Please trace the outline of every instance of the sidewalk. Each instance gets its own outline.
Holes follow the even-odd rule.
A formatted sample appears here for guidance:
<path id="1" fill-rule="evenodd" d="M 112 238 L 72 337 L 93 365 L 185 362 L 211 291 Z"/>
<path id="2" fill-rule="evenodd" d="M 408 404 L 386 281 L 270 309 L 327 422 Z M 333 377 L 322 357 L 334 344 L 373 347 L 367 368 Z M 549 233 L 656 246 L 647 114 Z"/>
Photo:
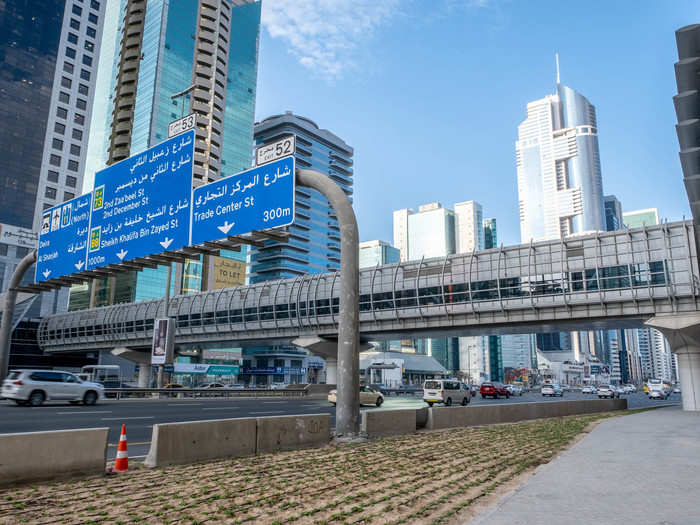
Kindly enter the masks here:
<path id="1" fill-rule="evenodd" d="M 547 523 L 605 524 L 609 525 L 638 523 L 671 525 L 700 524 L 700 412 L 684 412 L 674 406 L 602 421 L 593 431 L 551 463 L 543 465 L 519 488 L 509 494 L 498 504 L 471 521 L 469 525 L 536 525 Z"/>

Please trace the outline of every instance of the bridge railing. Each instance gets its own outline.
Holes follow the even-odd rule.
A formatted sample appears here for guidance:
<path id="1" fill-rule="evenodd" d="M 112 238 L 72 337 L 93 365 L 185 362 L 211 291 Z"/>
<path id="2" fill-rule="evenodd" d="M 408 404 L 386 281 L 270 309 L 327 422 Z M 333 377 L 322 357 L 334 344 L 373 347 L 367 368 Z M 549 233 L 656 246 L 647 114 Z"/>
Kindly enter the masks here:
<path id="1" fill-rule="evenodd" d="M 267 397 L 303 397 L 308 395 L 306 389 L 241 389 L 219 388 L 208 389 L 186 388 L 105 388 L 105 395 L 116 399 L 133 398 L 160 397 L 188 398 L 199 397 L 223 397 L 227 398 L 236 397 L 250 397 L 254 398 Z"/>
<path id="2" fill-rule="evenodd" d="M 597 233 L 555 241 L 534 243 L 364 269 L 360 276 L 360 317 L 364 322 L 413 319 L 418 323 L 428 318 L 444 315 L 469 315 L 583 305 L 609 305 L 626 302 L 648 306 L 662 301 L 674 308 L 680 297 L 697 297 L 700 283 L 692 222 L 688 221 L 633 230 Z M 298 276 L 293 278 L 170 298 L 169 312 L 176 322 L 176 337 L 186 339 L 198 336 L 243 338 L 262 330 L 267 336 L 283 329 L 296 332 L 333 331 L 337 326 L 339 286 L 337 273 Z M 116 345 L 143 344 L 151 339 L 154 320 L 164 315 L 164 300 L 155 300 L 50 316 L 42 320 L 39 333 L 40 345 L 47 350 L 99 343 Z"/>

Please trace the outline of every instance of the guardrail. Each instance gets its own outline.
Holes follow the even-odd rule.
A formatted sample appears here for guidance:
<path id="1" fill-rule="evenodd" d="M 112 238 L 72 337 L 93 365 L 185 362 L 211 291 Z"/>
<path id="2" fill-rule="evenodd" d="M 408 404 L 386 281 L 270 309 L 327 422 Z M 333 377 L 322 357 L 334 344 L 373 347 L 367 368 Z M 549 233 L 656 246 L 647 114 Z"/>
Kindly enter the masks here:
<path id="1" fill-rule="evenodd" d="M 172 388 L 105 388 L 105 395 L 108 397 L 116 397 L 116 399 L 129 398 L 135 398 L 156 397 L 152 394 L 158 394 L 158 397 L 175 397 L 179 398 L 196 397 L 269 397 L 303 397 L 309 394 L 306 389 L 280 389 L 276 390 L 258 389 L 229 389 L 225 388 L 209 389 L 194 389 L 184 388 L 180 389 Z"/>

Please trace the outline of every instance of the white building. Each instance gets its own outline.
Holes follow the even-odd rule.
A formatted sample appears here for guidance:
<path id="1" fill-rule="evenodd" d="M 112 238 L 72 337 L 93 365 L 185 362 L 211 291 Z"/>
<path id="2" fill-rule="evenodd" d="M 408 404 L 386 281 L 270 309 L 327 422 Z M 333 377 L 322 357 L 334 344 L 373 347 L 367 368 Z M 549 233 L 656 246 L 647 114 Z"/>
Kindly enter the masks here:
<path id="1" fill-rule="evenodd" d="M 403 262 L 408 260 L 408 218 L 414 211 L 410 209 L 401 209 L 393 212 L 393 246 L 400 251 L 400 260 Z"/>
<path id="2" fill-rule="evenodd" d="M 483 213 L 482 206 L 473 200 L 454 204 L 456 253 L 468 253 L 485 249 L 483 218 Z"/>

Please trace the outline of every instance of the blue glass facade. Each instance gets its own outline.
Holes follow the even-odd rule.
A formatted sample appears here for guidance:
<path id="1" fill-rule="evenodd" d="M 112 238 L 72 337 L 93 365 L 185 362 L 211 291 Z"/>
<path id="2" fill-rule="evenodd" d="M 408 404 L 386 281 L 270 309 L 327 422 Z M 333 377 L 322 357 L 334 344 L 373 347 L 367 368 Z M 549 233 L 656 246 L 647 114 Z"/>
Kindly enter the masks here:
<path id="1" fill-rule="evenodd" d="M 148 5 L 145 19 L 141 61 L 134 113 L 131 149 L 132 155 L 167 139 L 168 124 L 182 116 L 182 100 L 171 100 L 172 94 L 185 90 L 191 84 L 194 64 L 194 46 L 199 2 L 191 0 L 150 0 Z M 253 148 L 253 129 L 257 74 L 258 46 L 261 10 L 261 2 L 233 6 L 231 20 L 224 120 L 223 144 L 221 154 L 222 173 L 225 177 L 250 168 Z M 157 269 L 145 269 L 136 275 L 134 297 L 135 302 L 163 297 L 168 268 L 161 267 Z M 201 259 L 183 264 L 181 292 L 190 293 L 202 290 L 203 263 Z M 244 249 L 240 252 L 228 252 L 222 256 L 245 261 L 248 252 Z M 184 113 L 189 113 L 189 95 L 187 95 Z M 171 292 L 175 291 L 174 283 Z"/>
<path id="2" fill-rule="evenodd" d="M 290 239 L 283 243 L 268 240 L 263 248 L 251 249 L 249 279 L 250 284 L 270 280 L 294 277 L 298 275 L 330 272 L 340 270 L 340 233 L 337 220 L 327 201 L 318 191 L 297 186 L 295 223 L 290 227 Z M 296 154 L 297 167 L 313 169 L 327 175 L 342 188 L 351 199 L 353 192 L 353 149 L 332 133 L 320 129 L 311 120 L 288 113 L 271 117 L 255 125 L 255 143 L 259 145 L 284 135 L 295 134 L 297 147 Z"/>

